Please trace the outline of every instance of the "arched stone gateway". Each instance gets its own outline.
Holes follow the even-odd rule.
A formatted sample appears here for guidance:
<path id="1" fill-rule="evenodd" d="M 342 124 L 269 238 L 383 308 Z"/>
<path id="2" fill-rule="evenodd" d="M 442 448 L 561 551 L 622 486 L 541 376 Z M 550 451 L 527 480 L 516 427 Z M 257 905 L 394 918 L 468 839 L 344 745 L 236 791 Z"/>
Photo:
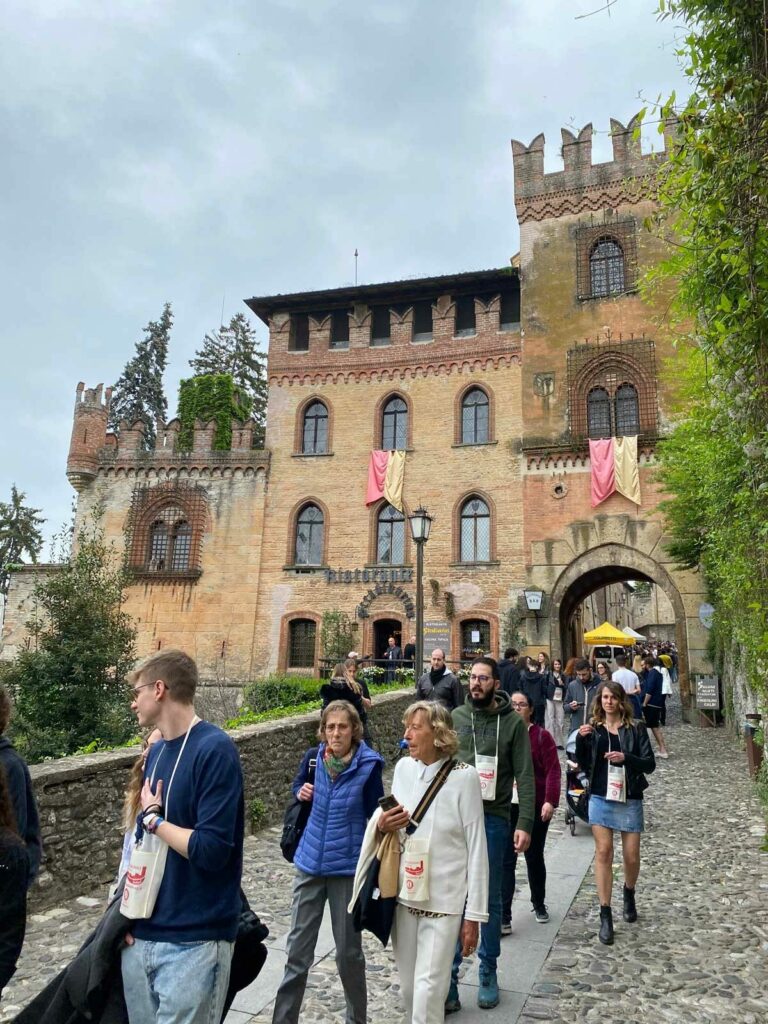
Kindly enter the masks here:
<path id="1" fill-rule="evenodd" d="M 660 523 L 652 520 L 639 520 L 627 515 L 599 515 L 592 520 L 570 523 L 557 539 L 535 542 L 531 545 L 534 562 L 529 569 L 530 584 L 543 590 L 548 597 L 548 622 L 540 622 L 539 633 L 541 640 L 548 639 L 551 651 L 564 653 L 569 649 L 568 630 L 574 613 L 583 600 L 598 589 L 611 583 L 634 579 L 655 582 L 669 598 L 675 613 L 680 670 L 681 697 L 686 706 L 690 698 L 690 674 L 712 670 L 707 653 L 707 632 L 699 620 L 699 610 L 706 597 L 703 581 L 698 573 L 677 569 L 667 553 Z"/>

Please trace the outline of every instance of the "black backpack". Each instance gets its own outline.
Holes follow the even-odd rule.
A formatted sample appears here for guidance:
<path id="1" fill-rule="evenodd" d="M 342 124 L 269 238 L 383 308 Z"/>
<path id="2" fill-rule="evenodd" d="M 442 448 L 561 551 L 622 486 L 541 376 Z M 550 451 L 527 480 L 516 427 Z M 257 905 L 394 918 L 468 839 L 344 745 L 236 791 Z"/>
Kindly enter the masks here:
<path id="1" fill-rule="evenodd" d="M 280 845 L 283 856 L 288 862 L 293 863 L 294 857 L 311 811 L 312 801 L 302 801 L 295 796 L 288 805 L 284 814 L 282 835 L 280 841 Z M 311 751 L 313 755 L 309 762 L 309 771 L 307 782 L 314 785 L 315 772 L 317 761 L 317 748 Z"/>

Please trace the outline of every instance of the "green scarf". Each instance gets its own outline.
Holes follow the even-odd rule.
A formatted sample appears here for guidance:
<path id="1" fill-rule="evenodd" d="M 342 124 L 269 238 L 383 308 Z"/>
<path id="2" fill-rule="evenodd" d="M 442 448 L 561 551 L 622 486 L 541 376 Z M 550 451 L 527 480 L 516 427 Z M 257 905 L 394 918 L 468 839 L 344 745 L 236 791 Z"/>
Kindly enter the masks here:
<path id="1" fill-rule="evenodd" d="M 338 758 L 333 755 L 329 747 L 326 746 L 323 761 L 326 772 L 333 783 L 343 771 L 348 767 L 352 760 L 356 751 L 357 747 L 353 746 L 346 756 Z"/>

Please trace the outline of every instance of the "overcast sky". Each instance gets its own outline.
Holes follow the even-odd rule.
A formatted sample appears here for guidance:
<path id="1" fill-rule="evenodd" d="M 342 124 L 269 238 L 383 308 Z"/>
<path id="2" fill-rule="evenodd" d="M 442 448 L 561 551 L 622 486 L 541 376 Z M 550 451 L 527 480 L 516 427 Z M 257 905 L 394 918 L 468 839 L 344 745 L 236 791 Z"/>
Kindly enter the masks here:
<path id="1" fill-rule="evenodd" d="M 340 286 L 354 281 L 354 249 L 358 248 L 361 283 L 503 266 L 518 248 L 509 139 L 547 134 L 546 170 L 559 169 L 560 126 L 595 125 L 594 160 L 610 159 L 609 116 L 625 122 L 649 99 L 686 89 L 675 55 L 675 28 L 655 20 L 656 0 L 620 0 L 607 12 L 580 19 L 606 0 L 182 0 L 4 0 L 0 23 L 4 86 L 0 93 L 2 297 L 2 429 L 0 433 L 0 500 L 6 500 L 13 481 L 47 517 L 49 534 L 67 518 L 72 492 L 64 475 L 76 383 L 115 382 L 148 320 L 158 318 L 166 299 L 176 315 L 166 387 L 172 416 L 180 377 L 205 332 L 244 308 L 248 296 Z M 660 148 L 654 128 L 647 139 Z"/>

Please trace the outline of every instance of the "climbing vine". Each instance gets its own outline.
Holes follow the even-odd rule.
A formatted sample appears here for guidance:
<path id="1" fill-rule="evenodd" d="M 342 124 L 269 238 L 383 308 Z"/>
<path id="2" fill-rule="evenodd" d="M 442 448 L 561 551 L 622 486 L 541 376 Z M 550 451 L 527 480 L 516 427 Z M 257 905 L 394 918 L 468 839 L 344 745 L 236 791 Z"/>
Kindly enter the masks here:
<path id="1" fill-rule="evenodd" d="M 181 424 L 177 439 L 177 451 L 188 452 L 192 451 L 195 421 L 199 420 L 206 422 L 215 421 L 216 426 L 213 444 L 213 450 L 230 451 L 232 440 L 232 419 L 245 423 L 250 414 L 250 403 L 235 385 L 232 377 L 227 374 L 209 374 L 180 381 L 179 392 L 178 414 Z"/>

